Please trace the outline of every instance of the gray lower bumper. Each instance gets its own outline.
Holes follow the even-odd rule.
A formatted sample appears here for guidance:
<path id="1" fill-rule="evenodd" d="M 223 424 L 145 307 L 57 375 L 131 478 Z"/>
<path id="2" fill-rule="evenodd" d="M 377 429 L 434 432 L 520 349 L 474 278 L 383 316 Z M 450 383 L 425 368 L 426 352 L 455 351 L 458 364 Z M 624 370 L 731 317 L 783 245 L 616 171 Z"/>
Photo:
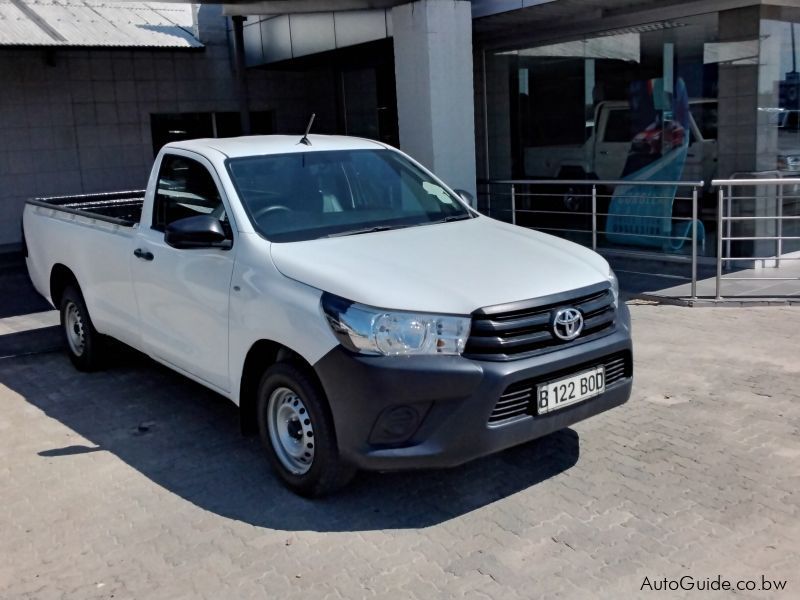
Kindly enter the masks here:
<path id="1" fill-rule="evenodd" d="M 314 366 L 330 402 L 340 451 L 345 459 L 362 469 L 387 470 L 449 467 L 541 437 L 626 402 L 631 394 L 632 376 L 609 386 L 602 395 L 545 415 L 528 414 L 514 420 L 490 426 L 488 421 L 497 401 L 509 385 L 519 381 L 546 378 L 548 374 L 578 369 L 616 353 L 632 351 L 628 310 L 622 305 L 616 331 L 605 337 L 531 358 L 505 362 L 474 361 L 461 357 L 372 357 L 355 355 L 340 347 L 333 350 Z M 387 439 L 385 431 L 398 432 L 400 440 Z"/>

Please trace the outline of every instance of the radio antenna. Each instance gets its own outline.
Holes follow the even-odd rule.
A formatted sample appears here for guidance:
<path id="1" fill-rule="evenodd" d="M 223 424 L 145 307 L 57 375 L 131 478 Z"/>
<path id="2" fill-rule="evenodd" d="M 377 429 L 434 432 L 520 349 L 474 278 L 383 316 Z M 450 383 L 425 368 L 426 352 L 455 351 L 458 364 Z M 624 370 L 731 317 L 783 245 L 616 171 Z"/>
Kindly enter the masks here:
<path id="1" fill-rule="evenodd" d="M 304 134 L 299 143 L 309 146 L 311 146 L 311 141 L 307 138 L 310 131 L 315 118 L 315 113 L 312 113 Z"/>

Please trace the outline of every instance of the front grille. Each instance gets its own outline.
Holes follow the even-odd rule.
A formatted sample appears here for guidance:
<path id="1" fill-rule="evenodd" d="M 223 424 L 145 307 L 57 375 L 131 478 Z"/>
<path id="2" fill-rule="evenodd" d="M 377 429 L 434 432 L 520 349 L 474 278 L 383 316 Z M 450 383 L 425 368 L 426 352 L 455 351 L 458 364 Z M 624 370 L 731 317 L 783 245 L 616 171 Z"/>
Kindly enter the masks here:
<path id="1" fill-rule="evenodd" d="M 632 362 L 630 352 L 625 351 L 594 361 L 570 367 L 565 370 L 518 382 L 510 385 L 501 396 L 493 409 L 488 421 L 491 426 L 526 415 L 535 413 L 535 400 L 536 388 L 539 384 L 601 365 L 605 366 L 605 381 L 606 389 L 612 388 L 615 384 L 632 376 Z"/>
<path id="2" fill-rule="evenodd" d="M 481 309 L 473 313 L 470 335 L 463 355 L 474 359 L 502 361 L 528 357 L 546 352 L 566 344 L 573 344 L 603 336 L 613 331 L 616 315 L 612 290 L 606 283 L 586 288 L 572 295 L 563 295 Z M 563 341 L 553 334 L 551 325 L 555 310 L 566 307 L 574 307 L 580 311 L 584 319 L 584 327 L 579 337 L 570 341 Z"/>

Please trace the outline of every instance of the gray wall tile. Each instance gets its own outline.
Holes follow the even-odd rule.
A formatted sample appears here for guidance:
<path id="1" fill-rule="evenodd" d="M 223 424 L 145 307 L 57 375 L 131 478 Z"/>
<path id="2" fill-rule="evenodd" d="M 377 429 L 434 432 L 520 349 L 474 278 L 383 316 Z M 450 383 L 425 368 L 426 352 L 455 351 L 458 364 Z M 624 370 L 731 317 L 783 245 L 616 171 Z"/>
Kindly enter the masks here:
<path id="1" fill-rule="evenodd" d="M 150 119 L 152 113 L 238 111 L 236 84 L 229 52 L 226 22 L 220 15 L 220 6 L 203 5 L 199 15 L 205 49 L 198 51 L 109 50 L 76 48 L 55 50 L 55 66 L 45 64 L 40 50 L 0 49 L 0 245 L 19 242 L 19 221 L 26 196 L 83 193 L 144 186 L 153 158 Z M 279 130 L 292 131 L 302 128 L 311 109 L 308 90 L 326 94 L 333 91 L 314 88 L 303 73 L 249 71 L 252 110 L 275 109 Z"/>

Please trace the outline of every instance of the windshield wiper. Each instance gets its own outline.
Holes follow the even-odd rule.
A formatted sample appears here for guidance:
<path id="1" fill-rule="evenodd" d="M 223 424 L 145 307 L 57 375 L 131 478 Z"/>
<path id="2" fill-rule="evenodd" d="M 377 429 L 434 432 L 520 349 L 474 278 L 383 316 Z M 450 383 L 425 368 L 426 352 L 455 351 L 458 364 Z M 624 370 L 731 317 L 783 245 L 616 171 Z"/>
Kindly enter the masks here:
<path id="1" fill-rule="evenodd" d="M 438 220 L 432 221 L 425 223 L 421 223 L 424 225 L 429 224 L 433 224 L 449 222 L 465 220 L 474 218 L 473 214 L 467 213 L 460 215 L 450 215 Z"/>
<path id="2" fill-rule="evenodd" d="M 406 225 L 393 226 L 385 225 L 378 225 L 380 226 L 375 226 L 358 229 L 349 230 L 330 234 L 325 237 L 337 237 L 370 233 L 374 232 L 378 232 L 407 227 Z"/>
<path id="3" fill-rule="evenodd" d="M 415 226 L 419 226 L 470 219 L 474 218 L 470 213 L 459 215 L 451 215 L 435 221 L 428 221 L 411 225 L 379 225 L 333 233 L 326 236 L 327 238 L 364 234 L 404 228 Z"/>

